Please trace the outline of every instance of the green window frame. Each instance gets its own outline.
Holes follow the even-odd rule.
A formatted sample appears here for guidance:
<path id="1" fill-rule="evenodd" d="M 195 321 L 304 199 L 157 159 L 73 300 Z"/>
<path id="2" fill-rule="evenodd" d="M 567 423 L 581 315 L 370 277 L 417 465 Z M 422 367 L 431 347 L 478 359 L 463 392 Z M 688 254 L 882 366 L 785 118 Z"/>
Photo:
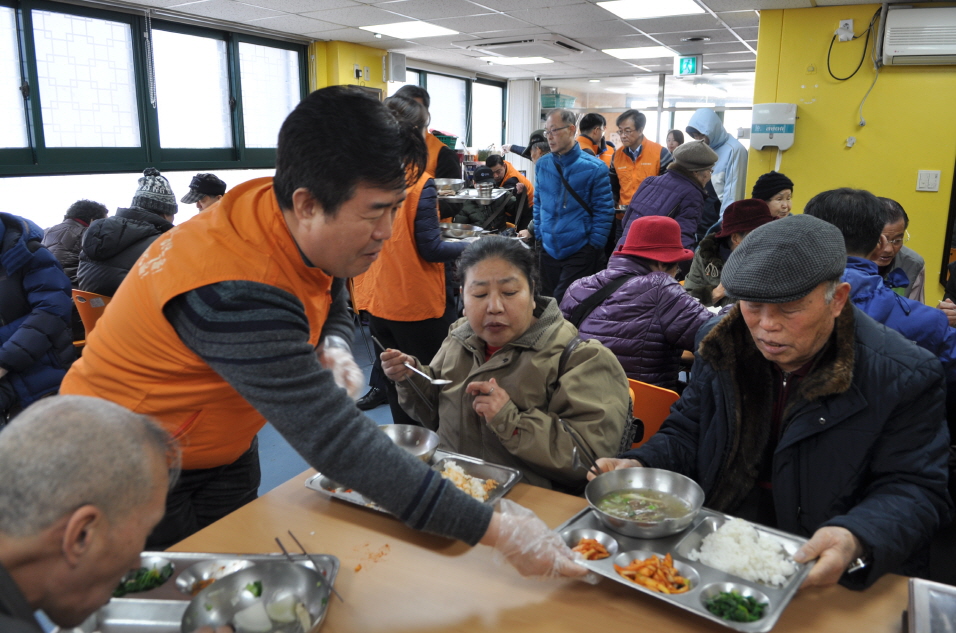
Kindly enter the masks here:
<path id="1" fill-rule="evenodd" d="M 222 40 L 226 42 L 229 82 L 233 146 L 229 148 L 195 149 L 163 148 L 160 143 L 157 111 L 150 102 L 145 35 L 148 24 L 144 15 L 56 3 L 45 0 L 0 0 L 0 5 L 16 9 L 20 57 L 21 77 L 30 88 L 25 100 L 29 147 L 0 149 L 0 175 L 41 175 L 128 172 L 137 172 L 151 166 L 164 170 L 262 169 L 275 167 L 275 148 L 244 148 L 241 75 L 239 71 L 239 44 L 243 42 L 293 51 L 298 57 L 299 99 L 307 95 L 307 45 L 166 21 L 152 20 L 152 29 Z M 43 95 L 39 84 L 33 26 L 33 11 L 48 11 L 121 23 L 129 26 L 133 45 L 132 52 L 140 143 L 140 147 L 47 147 L 44 140 L 42 111 Z"/>

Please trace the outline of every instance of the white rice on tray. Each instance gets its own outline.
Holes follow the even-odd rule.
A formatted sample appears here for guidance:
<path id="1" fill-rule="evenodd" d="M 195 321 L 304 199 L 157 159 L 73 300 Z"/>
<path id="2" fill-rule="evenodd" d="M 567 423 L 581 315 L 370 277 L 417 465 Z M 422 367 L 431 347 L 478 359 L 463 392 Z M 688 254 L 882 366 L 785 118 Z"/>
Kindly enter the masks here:
<path id="1" fill-rule="evenodd" d="M 466 474 L 460 466 L 454 462 L 448 461 L 441 472 L 441 476 L 449 480 L 458 488 L 467 494 L 478 500 L 483 502 L 488 499 L 490 491 L 497 487 L 498 482 L 492 479 L 486 480 L 471 476 Z"/>
<path id="2" fill-rule="evenodd" d="M 795 573 L 796 567 L 778 540 L 755 529 L 753 525 L 743 519 L 731 519 L 714 532 L 703 539 L 700 549 L 691 551 L 688 555 L 689 560 L 698 561 L 709 566 L 754 582 L 759 582 L 773 586 L 783 586 L 789 577 Z"/>

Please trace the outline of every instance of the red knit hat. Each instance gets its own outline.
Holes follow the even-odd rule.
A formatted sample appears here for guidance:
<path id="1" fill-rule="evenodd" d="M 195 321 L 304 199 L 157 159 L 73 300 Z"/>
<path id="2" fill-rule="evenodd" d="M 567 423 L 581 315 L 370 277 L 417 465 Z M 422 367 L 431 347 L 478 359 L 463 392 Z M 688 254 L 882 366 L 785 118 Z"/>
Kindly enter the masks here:
<path id="1" fill-rule="evenodd" d="M 680 224 L 672 218 L 664 216 L 646 216 L 635 219 L 630 225 L 625 242 L 614 254 L 630 255 L 667 263 L 671 263 L 690 260 L 694 258 L 694 252 L 682 247 Z"/>
<path id="2" fill-rule="evenodd" d="M 735 233 L 742 233 L 751 231 L 773 220 L 769 207 L 765 201 L 757 199 L 744 199 L 730 204 L 724 212 L 723 220 L 720 231 L 715 235 L 716 239 L 729 236 Z"/>

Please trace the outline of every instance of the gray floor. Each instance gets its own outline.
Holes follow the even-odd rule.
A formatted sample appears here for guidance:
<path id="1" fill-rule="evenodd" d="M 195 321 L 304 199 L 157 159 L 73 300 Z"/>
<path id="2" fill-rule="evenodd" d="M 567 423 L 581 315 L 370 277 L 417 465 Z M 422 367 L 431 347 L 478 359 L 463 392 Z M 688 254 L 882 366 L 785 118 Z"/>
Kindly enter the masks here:
<path id="1" fill-rule="evenodd" d="M 259 432 L 259 450 L 262 473 L 259 494 L 262 495 L 302 472 L 309 466 L 270 423 Z M 353 344 L 353 353 L 367 380 L 371 371 L 372 359 L 369 353 L 372 345 L 371 339 L 363 338 L 362 332 L 357 331 Z M 383 405 L 365 413 L 377 424 L 392 424 L 392 416 L 388 406 Z M 368 388 L 362 388 L 362 396 Z M 367 336 L 367 328 L 364 335 Z"/>

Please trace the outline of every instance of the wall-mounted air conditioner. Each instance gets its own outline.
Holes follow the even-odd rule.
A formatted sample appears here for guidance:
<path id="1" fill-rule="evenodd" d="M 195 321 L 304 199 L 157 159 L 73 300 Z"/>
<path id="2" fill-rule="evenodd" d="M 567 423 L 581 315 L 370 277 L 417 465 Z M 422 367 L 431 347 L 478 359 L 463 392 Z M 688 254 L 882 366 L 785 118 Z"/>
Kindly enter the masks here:
<path id="1" fill-rule="evenodd" d="M 576 42 L 553 35 L 517 37 L 482 40 L 458 44 L 467 49 L 494 55 L 512 57 L 549 57 L 571 55 L 593 50 Z"/>
<path id="2" fill-rule="evenodd" d="M 956 64 L 956 7 L 943 7 L 941 8 L 923 8 L 891 9 L 886 12 L 882 53 L 883 65 L 933 65 Z"/>

